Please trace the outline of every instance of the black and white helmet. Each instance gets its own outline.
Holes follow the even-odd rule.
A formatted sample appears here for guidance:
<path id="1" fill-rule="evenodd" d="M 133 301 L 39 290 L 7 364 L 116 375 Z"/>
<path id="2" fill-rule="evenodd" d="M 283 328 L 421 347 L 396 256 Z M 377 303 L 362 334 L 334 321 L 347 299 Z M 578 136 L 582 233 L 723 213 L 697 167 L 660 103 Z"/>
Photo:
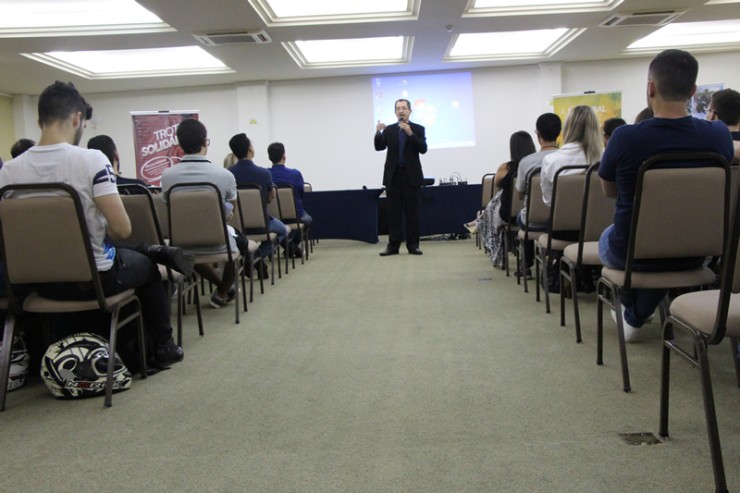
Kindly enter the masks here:
<path id="1" fill-rule="evenodd" d="M 30 363 L 30 356 L 23 339 L 19 334 L 15 334 L 13 338 L 13 343 L 11 347 L 11 356 L 9 376 L 7 386 L 7 391 L 13 391 L 23 386 L 29 373 Z M 0 341 L 0 353 L 5 345 Z"/>
<path id="2" fill-rule="evenodd" d="M 108 342 L 100 336 L 90 333 L 78 333 L 62 339 L 50 345 L 42 359 L 41 368 L 41 375 L 46 385 L 55 397 L 64 398 L 77 398 L 104 395 L 109 353 Z M 129 389 L 131 385 L 132 375 L 116 354 L 114 361 L 113 386 L 113 392 Z"/>

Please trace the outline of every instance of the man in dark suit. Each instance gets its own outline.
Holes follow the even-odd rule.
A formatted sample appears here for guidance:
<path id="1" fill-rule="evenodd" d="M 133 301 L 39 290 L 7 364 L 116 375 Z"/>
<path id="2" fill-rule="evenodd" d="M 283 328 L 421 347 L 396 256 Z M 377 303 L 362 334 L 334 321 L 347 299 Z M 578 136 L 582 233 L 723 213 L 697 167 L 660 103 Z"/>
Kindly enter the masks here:
<path id="1" fill-rule="evenodd" d="M 421 256 L 422 252 L 419 248 L 420 231 L 419 224 L 420 190 L 423 183 L 423 173 L 419 156 L 427 152 L 427 146 L 424 127 L 408 121 L 412 111 L 410 102 L 405 99 L 400 99 L 395 102 L 395 112 L 398 122 L 388 126 L 378 121 L 373 145 L 377 151 L 387 150 L 383 179 L 388 201 L 388 215 L 389 243 L 385 250 L 379 254 L 385 256 L 398 254 L 400 245 L 403 239 L 403 214 L 406 221 L 406 244 L 408 253 Z"/>

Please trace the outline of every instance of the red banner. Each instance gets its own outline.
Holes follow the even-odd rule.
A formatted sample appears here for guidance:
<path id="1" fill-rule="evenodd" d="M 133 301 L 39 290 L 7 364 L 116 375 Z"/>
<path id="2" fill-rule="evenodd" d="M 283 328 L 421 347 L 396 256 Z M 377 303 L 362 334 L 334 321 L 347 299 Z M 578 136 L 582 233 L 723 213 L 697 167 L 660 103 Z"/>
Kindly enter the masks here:
<path id="1" fill-rule="evenodd" d="M 140 112 L 132 113 L 136 159 L 137 178 L 152 186 L 160 186 L 160 179 L 164 170 L 177 164 L 184 153 L 177 143 L 176 128 L 183 119 L 198 119 L 198 112 L 191 111 L 189 112 Z"/>

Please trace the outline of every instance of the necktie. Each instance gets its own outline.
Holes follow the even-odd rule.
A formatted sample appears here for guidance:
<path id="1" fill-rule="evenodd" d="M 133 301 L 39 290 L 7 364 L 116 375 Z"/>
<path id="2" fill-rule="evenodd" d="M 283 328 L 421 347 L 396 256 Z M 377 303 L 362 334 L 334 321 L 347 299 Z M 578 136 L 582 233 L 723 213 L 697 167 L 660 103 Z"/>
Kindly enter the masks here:
<path id="1" fill-rule="evenodd" d="M 398 166 L 404 166 L 404 152 L 407 134 L 403 129 L 399 128 L 398 147 Z"/>

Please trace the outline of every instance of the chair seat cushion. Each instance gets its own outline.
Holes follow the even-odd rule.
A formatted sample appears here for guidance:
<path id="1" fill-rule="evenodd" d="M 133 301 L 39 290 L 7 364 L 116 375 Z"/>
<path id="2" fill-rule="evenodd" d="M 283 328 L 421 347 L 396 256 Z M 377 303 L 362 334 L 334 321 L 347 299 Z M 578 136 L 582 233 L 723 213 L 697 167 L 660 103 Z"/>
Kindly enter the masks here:
<path id="1" fill-rule="evenodd" d="M 701 267 L 696 269 L 678 271 L 656 272 L 633 272 L 631 286 L 635 288 L 658 289 L 664 289 L 708 285 L 713 283 L 716 279 L 715 273 L 706 267 Z M 625 278 L 625 271 L 604 267 L 601 274 L 605 279 L 618 286 L 623 286 Z"/>
<path id="2" fill-rule="evenodd" d="M 557 251 L 562 251 L 568 246 L 574 244 L 573 241 L 553 239 L 550 240 L 550 249 Z M 542 248 L 547 248 L 549 238 L 549 234 L 545 233 L 538 237 L 537 240 L 538 245 Z M 575 242 L 575 243 L 577 247 L 577 242 Z"/>
<path id="3" fill-rule="evenodd" d="M 584 265 L 595 266 L 602 265 L 598 250 L 598 244 L 597 240 L 592 242 L 583 242 L 582 264 Z M 567 246 L 564 250 L 563 256 L 574 263 L 577 261 L 578 247 L 578 243 L 575 243 Z"/>
<path id="4" fill-rule="evenodd" d="M 518 239 L 523 240 L 537 240 L 538 237 L 544 234 L 544 232 L 542 231 L 529 231 L 526 235 L 524 229 L 520 229 L 517 235 Z"/>
<path id="5" fill-rule="evenodd" d="M 84 300 L 80 301 L 74 300 L 55 300 L 43 297 L 34 292 L 27 296 L 23 304 L 24 311 L 36 313 L 65 313 L 94 310 L 99 310 L 100 306 L 97 300 Z M 134 295 L 134 289 L 129 289 L 122 292 L 105 298 L 109 305 L 114 305 Z"/>
<path id="6" fill-rule="evenodd" d="M 670 304 L 670 315 L 680 320 L 706 334 L 710 334 L 713 330 L 718 308 L 720 290 L 704 290 L 685 294 L 678 297 Z M 732 295 L 730 301 L 728 312 L 726 337 L 740 337 L 740 295 Z"/>

